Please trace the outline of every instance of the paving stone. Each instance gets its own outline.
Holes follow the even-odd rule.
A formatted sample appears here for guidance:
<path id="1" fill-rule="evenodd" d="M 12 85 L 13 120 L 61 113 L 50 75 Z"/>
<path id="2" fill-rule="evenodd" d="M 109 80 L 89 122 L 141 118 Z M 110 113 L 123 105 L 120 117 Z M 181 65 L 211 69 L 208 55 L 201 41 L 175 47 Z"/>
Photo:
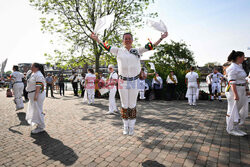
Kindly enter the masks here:
<path id="1" fill-rule="evenodd" d="M 115 115 L 104 115 L 108 110 L 108 100 L 104 98 L 95 99 L 95 105 L 89 105 L 82 103 L 82 98 L 74 97 L 71 92 L 66 92 L 66 96 L 62 97 L 55 93 L 56 98 L 46 98 L 44 105 L 46 132 L 35 135 L 30 134 L 31 128 L 25 120 L 25 115 L 27 108 L 27 102 L 24 109 L 16 112 L 12 98 L 5 98 L 5 91 L 0 89 L 0 111 L 2 116 L 0 118 L 0 166 L 14 166 L 12 167 L 29 166 L 39 167 L 48 166 L 87 166 L 91 167 L 100 166 L 127 166 L 136 167 L 144 164 L 172 166 L 185 166 L 189 167 L 196 166 L 250 166 L 250 140 L 246 137 L 229 136 L 226 131 L 225 115 L 227 107 L 226 100 L 223 103 L 206 101 L 198 101 L 197 106 L 193 107 L 187 105 L 187 101 L 139 101 L 137 106 L 138 114 L 134 136 L 122 135 L 122 123 L 119 112 Z M 250 119 L 246 118 L 245 125 L 242 126 L 243 130 L 250 134 Z M 117 98 L 117 105 L 120 106 L 120 102 Z"/>

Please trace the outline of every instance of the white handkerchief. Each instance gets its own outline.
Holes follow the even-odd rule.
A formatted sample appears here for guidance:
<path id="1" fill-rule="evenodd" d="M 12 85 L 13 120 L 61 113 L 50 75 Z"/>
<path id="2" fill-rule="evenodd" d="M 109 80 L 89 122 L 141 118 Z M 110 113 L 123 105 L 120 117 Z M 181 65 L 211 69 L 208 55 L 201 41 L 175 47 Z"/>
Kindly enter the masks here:
<path id="1" fill-rule="evenodd" d="M 150 62 L 148 64 L 150 65 L 150 69 L 154 70 L 155 72 L 155 67 L 154 63 Z"/>
<path id="2" fill-rule="evenodd" d="M 111 15 L 107 15 L 101 18 L 98 18 L 96 22 L 95 28 L 94 29 L 94 33 L 97 34 L 103 33 L 105 29 L 109 28 L 112 23 L 114 20 L 114 14 L 109 14 Z"/>
<path id="3" fill-rule="evenodd" d="M 167 28 L 163 21 L 161 20 L 158 22 L 150 20 L 147 20 L 146 24 L 151 27 L 158 31 L 163 32 L 163 33 L 167 32 Z"/>

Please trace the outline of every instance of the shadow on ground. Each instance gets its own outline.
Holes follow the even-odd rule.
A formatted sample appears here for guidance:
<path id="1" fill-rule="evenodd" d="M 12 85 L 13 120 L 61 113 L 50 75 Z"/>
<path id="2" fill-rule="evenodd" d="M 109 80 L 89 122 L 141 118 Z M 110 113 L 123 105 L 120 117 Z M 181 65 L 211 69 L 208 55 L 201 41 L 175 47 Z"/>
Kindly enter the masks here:
<path id="1" fill-rule="evenodd" d="M 59 161 L 63 164 L 67 166 L 72 165 L 75 163 L 78 158 L 78 157 L 74 151 L 74 150 L 67 146 L 63 144 L 60 140 L 50 137 L 50 136 L 47 132 L 44 132 L 36 134 L 31 134 L 31 137 L 35 139 L 36 140 L 32 143 L 36 144 L 41 147 L 42 151 L 42 155 L 43 154 L 47 156 L 51 159 L 55 161 Z"/>
<path id="2" fill-rule="evenodd" d="M 18 125 L 11 126 L 9 129 L 9 131 L 13 132 L 11 133 L 16 133 L 22 135 L 22 133 L 18 131 L 13 129 L 13 128 L 21 126 L 29 126 L 29 125 L 25 118 L 26 117 L 26 113 L 22 112 L 18 112 L 20 113 L 17 113 L 18 118 L 20 122 Z"/>

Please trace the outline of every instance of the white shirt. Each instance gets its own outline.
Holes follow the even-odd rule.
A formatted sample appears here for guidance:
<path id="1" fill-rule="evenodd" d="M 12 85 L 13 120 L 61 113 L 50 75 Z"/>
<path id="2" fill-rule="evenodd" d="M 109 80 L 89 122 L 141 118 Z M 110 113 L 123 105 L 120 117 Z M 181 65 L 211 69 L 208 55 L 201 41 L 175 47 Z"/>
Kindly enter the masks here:
<path id="1" fill-rule="evenodd" d="M 199 77 L 197 73 L 195 72 L 188 72 L 185 77 L 186 78 L 188 79 L 188 82 L 197 82 L 197 80 Z"/>
<path id="2" fill-rule="evenodd" d="M 227 75 L 228 77 L 228 81 L 229 81 L 233 84 L 242 84 L 246 83 L 246 79 L 245 79 L 247 75 L 243 68 L 242 69 L 242 65 L 239 65 L 235 63 L 232 63 L 226 70 Z"/>
<path id="3" fill-rule="evenodd" d="M 154 84 L 160 84 L 160 87 L 162 87 L 162 84 L 163 84 L 162 78 L 159 76 L 157 77 L 157 79 L 159 81 L 158 83 L 153 77 L 153 80 L 152 80 L 152 87 L 154 87 Z M 159 82 L 161 82 L 159 83 Z"/>
<path id="4" fill-rule="evenodd" d="M 24 77 L 23 73 L 18 72 L 20 71 L 15 71 L 11 74 L 11 78 L 15 79 L 14 80 L 14 82 L 18 82 L 22 81 L 22 77 L 23 79 Z"/>
<path id="5" fill-rule="evenodd" d="M 169 74 L 166 81 L 168 84 L 173 84 L 175 83 L 171 80 Z M 173 75 L 173 78 L 176 82 L 177 85 L 178 81 L 176 75 Z"/>
<path id="6" fill-rule="evenodd" d="M 111 47 L 111 48 L 110 52 L 115 55 L 116 55 L 118 66 L 118 71 L 119 75 L 123 76 L 124 77 L 134 77 L 140 74 L 141 69 L 140 58 L 140 57 L 144 52 L 149 51 L 143 47 L 141 48 L 135 49 L 133 48 L 129 51 L 125 48 L 123 48 Z M 130 52 L 132 50 L 133 50 L 137 51 L 140 56 L 138 58 L 138 56 L 131 53 Z"/>
<path id="7" fill-rule="evenodd" d="M 215 75 L 215 73 L 211 73 L 210 75 L 211 81 L 211 83 L 220 83 L 221 82 L 221 78 L 224 77 L 221 73 L 217 72 Z"/>
<path id="8" fill-rule="evenodd" d="M 81 85 L 84 85 L 85 79 L 85 78 L 81 76 L 82 77 L 78 77 L 79 80 Z"/>
<path id="9" fill-rule="evenodd" d="M 27 81 L 27 85 L 26 89 L 29 93 L 29 91 L 33 91 L 36 90 L 36 86 L 41 86 L 37 83 L 42 83 L 43 85 L 47 85 L 45 84 L 46 82 L 46 81 L 43 75 L 40 71 L 35 72 L 37 73 L 32 73 L 30 77 Z"/>
<path id="10" fill-rule="evenodd" d="M 118 74 L 114 71 L 110 74 L 109 78 L 110 80 L 113 79 L 118 79 Z"/>
<path id="11" fill-rule="evenodd" d="M 75 75 L 73 75 L 69 77 L 69 80 L 73 80 L 74 79 L 73 83 L 74 82 L 78 82 L 79 78 L 77 75 L 75 79 L 74 80 Z"/>
<path id="12" fill-rule="evenodd" d="M 211 84 L 210 73 L 208 76 L 207 74 L 206 80 L 207 84 Z"/>

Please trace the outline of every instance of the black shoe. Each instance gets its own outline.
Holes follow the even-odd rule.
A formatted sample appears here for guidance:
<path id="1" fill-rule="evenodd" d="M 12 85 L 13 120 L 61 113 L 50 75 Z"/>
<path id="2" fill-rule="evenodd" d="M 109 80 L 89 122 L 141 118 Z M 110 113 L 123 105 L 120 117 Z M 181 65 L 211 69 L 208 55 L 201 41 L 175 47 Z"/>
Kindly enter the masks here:
<path id="1" fill-rule="evenodd" d="M 219 100 L 219 102 L 222 102 L 222 100 Z"/>

